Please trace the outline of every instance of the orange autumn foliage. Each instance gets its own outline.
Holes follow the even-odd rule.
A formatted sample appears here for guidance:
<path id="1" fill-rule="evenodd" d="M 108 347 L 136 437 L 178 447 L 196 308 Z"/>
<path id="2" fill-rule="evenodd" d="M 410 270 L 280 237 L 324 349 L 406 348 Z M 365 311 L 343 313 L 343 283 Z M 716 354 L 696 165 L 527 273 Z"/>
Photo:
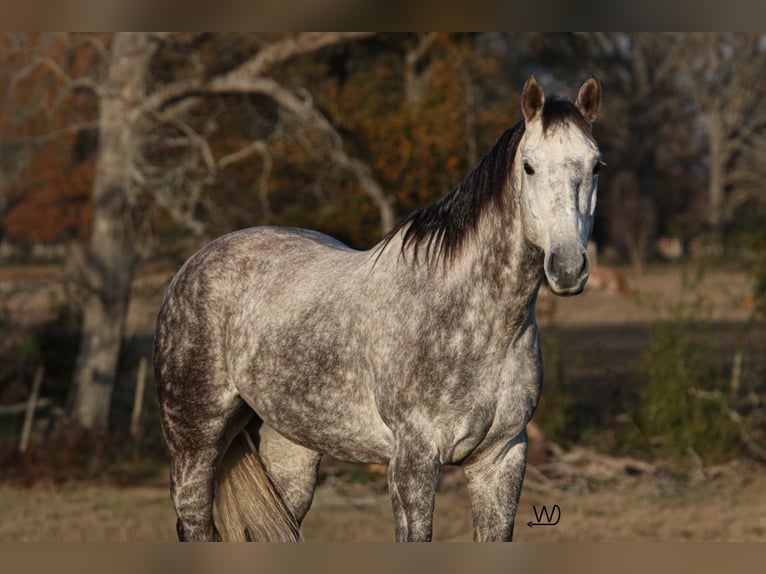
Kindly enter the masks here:
<path id="1" fill-rule="evenodd" d="M 88 237 L 91 217 L 90 198 L 93 179 L 95 159 L 91 157 L 75 165 L 66 152 L 66 142 L 59 142 L 58 149 L 43 148 L 33 151 L 19 182 L 11 191 L 11 197 L 20 198 L 8 212 L 4 221 L 6 233 L 16 241 L 29 244 L 44 242 L 53 242 L 64 239 L 74 239 L 83 241 Z"/>
<path id="2" fill-rule="evenodd" d="M 0 79 L 0 123 L 5 169 L 11 176 L 6 179 L 3 191 L 7 199 L 7 207 L 1 223 L 3 234 L 16 243 L 28 244 L 72 239 L 83 240 L 88 236 L 91 214 L 89 205 L 94 171 L 97 98 L 91 91 L 78 88 L 72 89 L 70 82 L 78 78 L 95 75 L 101 57 L 93 44 L 66 34 L 17 34 L 16 42 L 10 43 L 8 33 L 2 36 L 6 65 Z"/>
<path id="3" fill-rule="evenodd" d="M 482 56 L 445 33 L 439 36 L 432 49 L 422 99 L 415 107 L 406 101 L 402 64 L 403 57 L 395 52 L 384 53 L 348 78 L 343 84 L 329 83 L 325 86 L 323 101 L 335 123 L 350 134 L 347 145 L 354 147 L 356 153 L 368 159 L 376 176 L 387 192 L 395 197 L 400 216 L 440 198 L 455 185 L 474 166 L 470 163 L 479 158 L 517 117 L 515 96 L 501 97 L 479 109 L 473 109 L 465 96 L 468 82 L 486 83 L 499 73 L 497 62 Z M 478 157 L 470 157 L 468 143 L 469 138 L 475 139 Z"/>

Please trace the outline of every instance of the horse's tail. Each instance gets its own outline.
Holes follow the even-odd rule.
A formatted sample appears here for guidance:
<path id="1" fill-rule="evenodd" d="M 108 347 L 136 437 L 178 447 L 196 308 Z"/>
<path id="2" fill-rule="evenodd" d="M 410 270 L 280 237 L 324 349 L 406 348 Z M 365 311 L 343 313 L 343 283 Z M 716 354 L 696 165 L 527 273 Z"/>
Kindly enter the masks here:
<path id="1" fill-rule="evenodd" d="M 247 433 L 244 431 L 236 437 L 225 454 L 216 475 L 214 503 L 214 523 L 223 541 L 281 541 L 290 542 L 303 540 L 299 525 L 260 459 Z"/>

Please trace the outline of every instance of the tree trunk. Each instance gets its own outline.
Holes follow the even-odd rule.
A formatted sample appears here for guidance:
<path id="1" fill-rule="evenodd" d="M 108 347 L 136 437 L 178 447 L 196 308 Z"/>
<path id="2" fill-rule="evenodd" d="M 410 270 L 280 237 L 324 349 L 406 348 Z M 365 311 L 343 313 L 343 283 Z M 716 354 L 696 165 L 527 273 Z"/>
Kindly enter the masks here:
<path id="1" fill-rule="evenodd" d="M 405 55 L 404 67 L 405 77 L 405 102 L 407 107 L 414 110 L 419 108 L 427 86 L 430 69 L 424 62 L 428 52 L 437 37 L 437 33 L 431 33 L 418 34 L 418 44 L 408 49 Z"/>
<path id="2" fill-rule="evenodd" d="M 110 64 L 100 104 L 99 121 L 99 147 L 93 193 L 93 222 L 84 272 L 87 291 L 85 300 L 80 350 L 75 370 L 71 419 L 85 429 L 106 429 L 108 420 L 111 398 L 116 375 L 135 255 L 129 209 L 130 184 L 139 142 L 136 111 L 145 93 L 145 80 L 149 62 L 156 46 L 147 34 L 123 33 L 115 35 Z"/>

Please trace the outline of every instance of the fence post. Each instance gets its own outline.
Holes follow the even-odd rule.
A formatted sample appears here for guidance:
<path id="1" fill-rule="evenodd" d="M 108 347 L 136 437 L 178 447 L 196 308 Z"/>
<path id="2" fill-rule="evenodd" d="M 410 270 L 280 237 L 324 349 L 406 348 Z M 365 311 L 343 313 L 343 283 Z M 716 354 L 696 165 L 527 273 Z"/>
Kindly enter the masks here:
<path id="1" fill-rule="evenodd" d="M 139 438 L 141 431 L 140 419 L 141 417 L 146 377 L 147 365 L 147 361 L 146 357 L 141 357 L 138 370 L 133 409 L 130 426 L 130 436 L 135 439 Z"/>
<path id="2" fill-rule="evenodd" d="M 44 373 L 44 368 L 41 364 L 36 370 L 29 399 L 27 405 L 21 436 L 18 449 L 21 453 L 25 452 L 28 447 L 31 435 L 33 420 L 39 396 L 40 389 Z"/>

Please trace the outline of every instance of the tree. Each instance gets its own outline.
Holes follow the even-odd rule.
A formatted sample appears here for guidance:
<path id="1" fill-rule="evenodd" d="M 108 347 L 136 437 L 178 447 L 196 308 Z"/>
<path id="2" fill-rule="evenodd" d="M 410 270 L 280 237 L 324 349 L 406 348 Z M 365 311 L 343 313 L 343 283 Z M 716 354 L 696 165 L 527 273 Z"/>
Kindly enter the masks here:
<path id="1" fill-rule="evenodd" d="M 355 135 L 348 142 L 357 155 L 368 157 L 377 179 L 396 199 L 398 214 L 402 216 L 444 195 L 476 164 L 482 152 L 488 150 L 502 133 L 521 117 L 517 96 L 518 86 L 502 74 L 502 60 L 485 48 L 477 35 L 440 34 L 388 35 L 375 39 L 381 46 L 379 53 L 346 75 L 342 82 L 325 82 L 325 89 L 320 92 L 322 105 L 339 128 Z"/>
<path id="2" fill-rule="evenodd" d="M 91 233 L 83 269 L 87 292 L 84 303 L 80 350 L 75 369 L 72 417 L 83 428 L 106 428 L 119 355 L 135 260 L 134 229 L 128 215 L 141 137 L 142 103 L 146 93 L 147 71 L 159 43 L 148 34 L 128 34 L 115 35 L 104 83 L 100 86 L 99 143 L 93 190 Z"/>
<path id="3" fill-rule="evenodd" d="M 658 228 L 658 214 L 661 200 L 658 193 L 661 167 L 659 158 L 665 146 L 670 118 L 675 116 L 678 123 L 681 115 L 678 107 L 668 95 L 668 87 L 672 81 L 671 69 L 664 54 L 665 38 L 657 34 L 635 33 L 630 35 L 598 34 L 595 38 L 601 61 L 612 67 L 607 76 L 617 78 L 611 85 L 617 88 L 614 98 L 618 104 L 613 108 L 623 120 L 624 129 L 618 128 L 612 131 L 613 139 L 609 142 L 621 156 L 609 180 L 609 216 L 611 235 L 624 249 L 633 268 L 642 271 L 651 255 Z"/>
<path id="4" fill-rule="evenodd" d="M 747 203 L 762 191 L 764 150 L 766 150 L 766 87 L 762 72 L 766 64 L 766 52 L 763 35 L 746 33 L 696 33 L 676 35 L 673 55 L 668 58 L 677 64 L 680 75 L 682 89 L 692 100 L 704 125 L 707 144 L 708 166 L 707 200 L 709 224 L 715 233 L 730 219 L 736 208 Z"/>

